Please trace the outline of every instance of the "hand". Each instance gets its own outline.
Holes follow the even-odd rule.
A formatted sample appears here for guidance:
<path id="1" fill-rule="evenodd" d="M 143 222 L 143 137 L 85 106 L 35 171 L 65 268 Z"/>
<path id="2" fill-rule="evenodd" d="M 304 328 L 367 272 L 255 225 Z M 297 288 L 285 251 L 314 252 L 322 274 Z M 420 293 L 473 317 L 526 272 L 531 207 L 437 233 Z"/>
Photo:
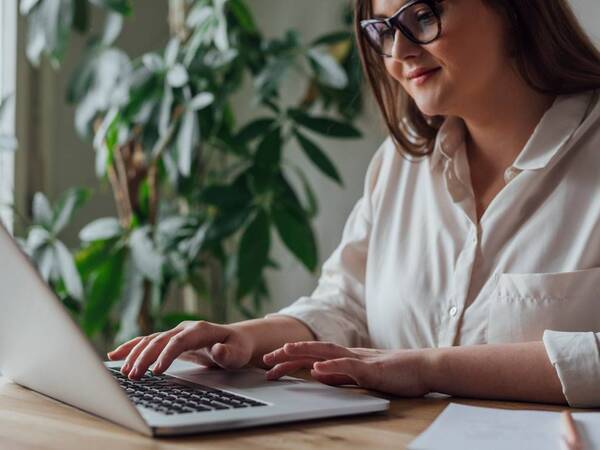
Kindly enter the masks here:
<path id="1" fill-rule="evenodd" d="M 152 373 L 159 374 L 167 370 L 174 360 L 178 357 L 211 367 L 217 366 L 229 369 L 239 368 L 248 364 L 252 357 L 254 349 L 253 338 L 234 326 L 212 324 L 204 321 L 185 321 L 168 331 L 137 337 L 123 344 L 108 354 L 109 359 L 114 360 L 126 359 L 120 371 L 131 379 L 138 379 L 142 377 L 150 365 L 156 361 Z"/>
<path id="2" fill-rule="evenodd" d="M 346 348 L 333 343 L 309 341 L 286 344 L 273 352 L 264 355 L 263 362 L 269 366 L 274 366 L 267 373 L 267 378 L 273 380 L 302 368 L 309 368 L 314 379 L 325 384 L 336 385 L 353 384 L 361 387 L 406 397 L 418 397 L 430 392 L 424 376 L 429 354 L 427 350 L 383 350 L 360 348 Z"/>

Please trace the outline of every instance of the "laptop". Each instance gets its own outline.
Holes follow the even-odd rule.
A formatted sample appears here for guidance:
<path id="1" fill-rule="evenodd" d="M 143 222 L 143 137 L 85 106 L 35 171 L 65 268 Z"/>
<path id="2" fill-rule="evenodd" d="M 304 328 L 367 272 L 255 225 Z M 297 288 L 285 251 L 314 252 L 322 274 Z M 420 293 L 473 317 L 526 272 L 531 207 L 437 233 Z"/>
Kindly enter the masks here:
<path id="1" fill-rule="evenodd" d="M 191 434 L 294 421 L 386 411 L 390 401 L 364 394 L 357 389 L 342 389 L 287 376 L 277 381 L 267 381 L 263 370 L 256 368 L 225 370 L 193 365 L 176 364 L 159 377 L 149 371 L 136 383 L 120 375 L 120 361 L 103 362 L 77 325 L 5 228 L 0 223 L 0 252 L 3 262 L 0 272 L 0 369 L 2 375 L 25 387 L 148 436 Z"/>

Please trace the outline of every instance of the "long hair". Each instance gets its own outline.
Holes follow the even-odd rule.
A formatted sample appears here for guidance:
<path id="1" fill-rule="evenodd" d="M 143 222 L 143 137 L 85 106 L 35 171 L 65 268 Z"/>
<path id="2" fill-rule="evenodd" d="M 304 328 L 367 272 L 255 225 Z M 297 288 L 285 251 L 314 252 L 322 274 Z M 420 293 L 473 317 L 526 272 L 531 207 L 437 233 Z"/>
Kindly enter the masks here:
<path id="1" fill-rule="evenodd" d="M 600 53 L 582 28 L 566 0 L 481 0 L 498 12 L 506 21 L 510 29 L 509 44 L 519 72 L 528 85 L 540 93 L 558 95 L 578 93 L 600 87 Z M 362 66 L 391 136 L 397 148 L 413 156 L 425 156 L 432 152 L 437 133 L 444 120 L 444 116 L 426 116 L 418 108 L 414 101 L 394 78 L 389 75 L 380 56 L 370 48 L 360 30 L 359 21 L 373 17 L 371 0 L 355 0 L 355 30 Z"/>

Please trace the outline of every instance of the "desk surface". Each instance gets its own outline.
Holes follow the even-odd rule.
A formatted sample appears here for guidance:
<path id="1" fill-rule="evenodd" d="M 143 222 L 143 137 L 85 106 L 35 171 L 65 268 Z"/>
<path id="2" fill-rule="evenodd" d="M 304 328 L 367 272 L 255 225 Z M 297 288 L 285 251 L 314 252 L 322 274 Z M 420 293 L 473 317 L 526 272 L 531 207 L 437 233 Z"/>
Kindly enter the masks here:
<path id="1" fill-rule="evenodd" d="M 562 407 L 533 404 L 438 398 L 408 399 L 392 399 L 391 408 L 387 413 L 301 422 L 185 437 L 151 439 L 26 389 L 0 377 L 0 447 L 14 450 L 27 449 L 87 450 L 102 449 L 244 449 L 350 449 L 403 449 L 435 419 L 450 402 L 473 405 L 517 409 L 536 409 L 552 411 L 560 411 Z"/>

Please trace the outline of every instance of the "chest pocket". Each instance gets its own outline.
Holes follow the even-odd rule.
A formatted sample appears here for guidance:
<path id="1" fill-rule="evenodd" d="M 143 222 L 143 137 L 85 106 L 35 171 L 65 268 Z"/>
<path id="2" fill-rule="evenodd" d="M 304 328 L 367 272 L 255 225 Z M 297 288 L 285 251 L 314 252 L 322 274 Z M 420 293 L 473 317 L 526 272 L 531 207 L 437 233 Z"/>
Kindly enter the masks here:
<path id="1" fill-rule="evenodd" d="M 496 288 L 492 291 L 488 320 L 487 339 L 488 343 L 502 343 L 541 340 L 544 330 L 569 331 L 600 331 L 600 267 L 578 271 L 554 273 L 529 273 L 521 274 L 505 273 L 496 275 L 497 279 Z"/>

